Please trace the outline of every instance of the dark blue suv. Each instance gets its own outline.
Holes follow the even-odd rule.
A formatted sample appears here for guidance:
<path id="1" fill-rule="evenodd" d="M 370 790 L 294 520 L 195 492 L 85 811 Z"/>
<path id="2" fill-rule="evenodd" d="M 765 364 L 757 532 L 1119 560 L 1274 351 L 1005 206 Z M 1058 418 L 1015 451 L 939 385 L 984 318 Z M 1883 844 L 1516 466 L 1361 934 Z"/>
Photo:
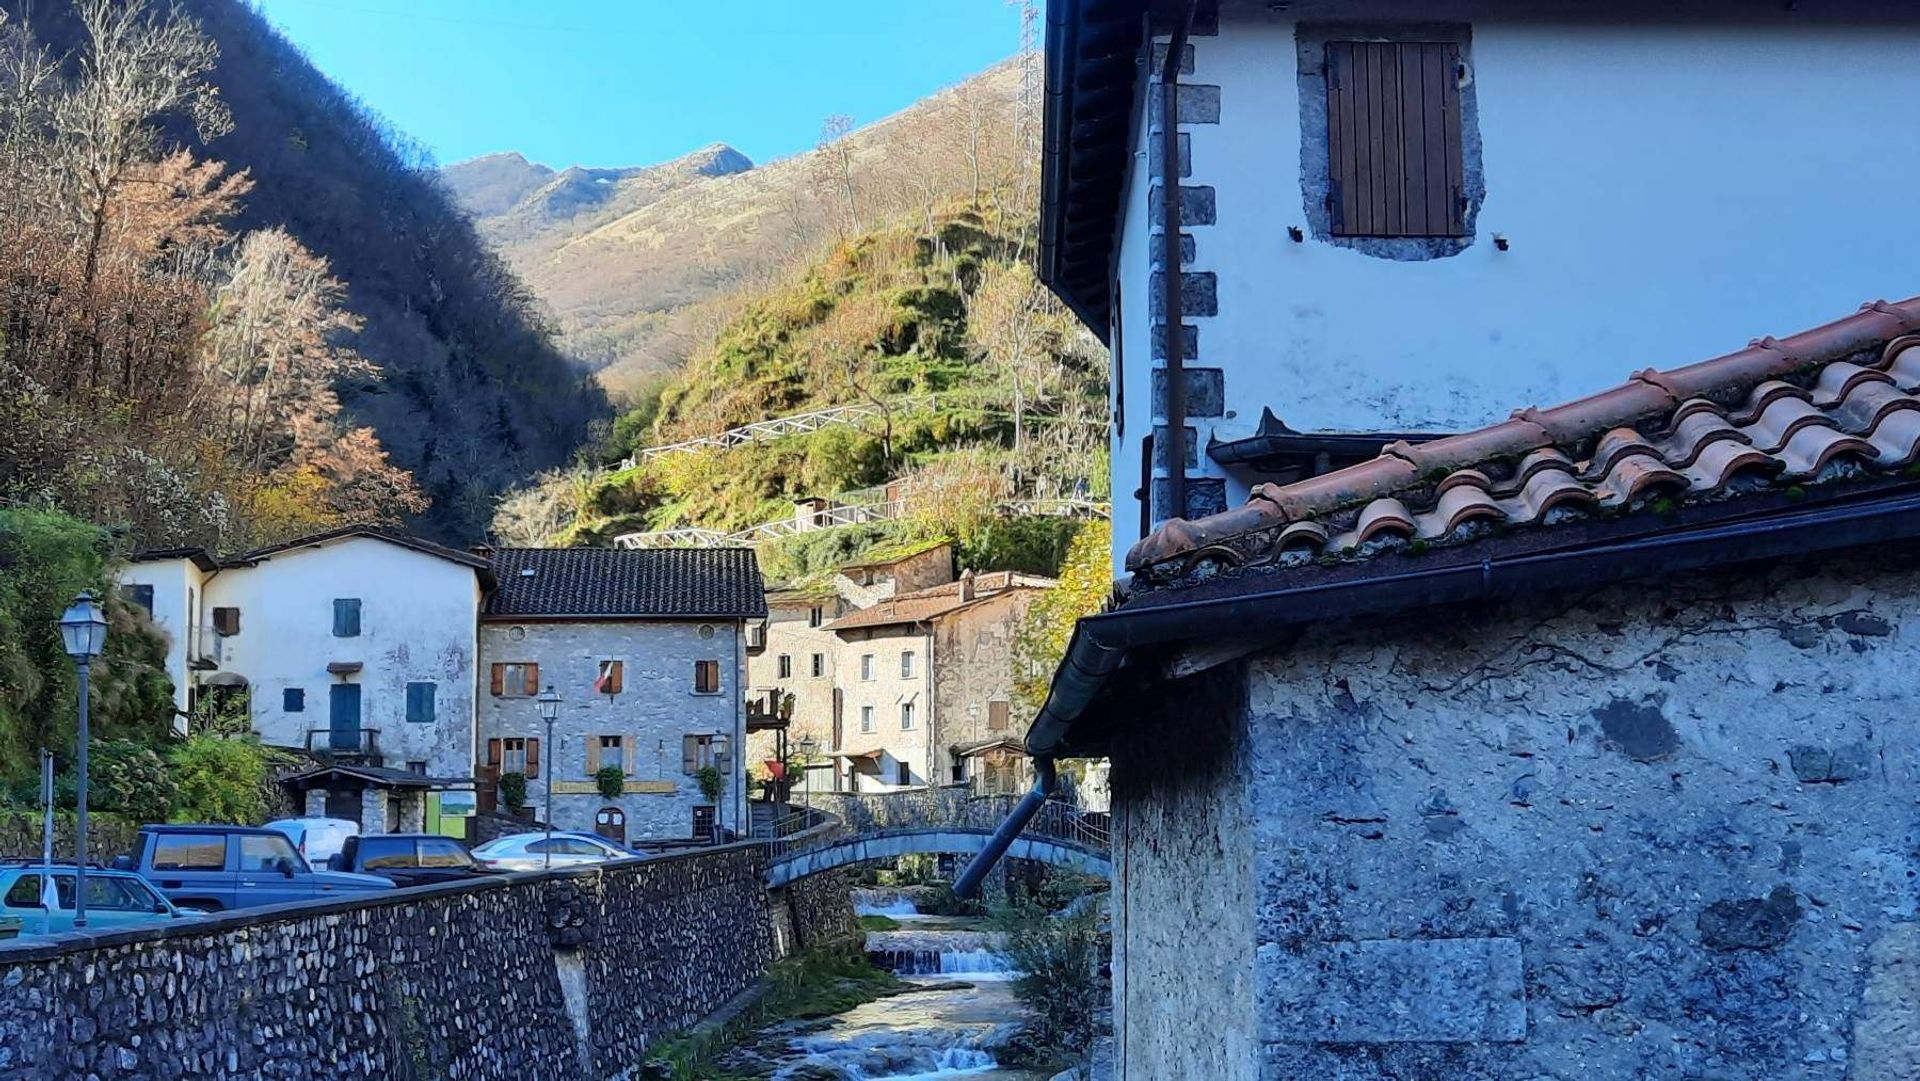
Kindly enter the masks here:
<path id="1" fill-rule="evenodd" d="M 147 825 L 140 830 L 131 852 L 115 861 L 116 868 L 137 871 L 179 907 L 204 911 L 228 910 L 395 888 L 391 881 L 374 875 L 312 870 L 284 834 L 272 829 L 222 825 Z"/>

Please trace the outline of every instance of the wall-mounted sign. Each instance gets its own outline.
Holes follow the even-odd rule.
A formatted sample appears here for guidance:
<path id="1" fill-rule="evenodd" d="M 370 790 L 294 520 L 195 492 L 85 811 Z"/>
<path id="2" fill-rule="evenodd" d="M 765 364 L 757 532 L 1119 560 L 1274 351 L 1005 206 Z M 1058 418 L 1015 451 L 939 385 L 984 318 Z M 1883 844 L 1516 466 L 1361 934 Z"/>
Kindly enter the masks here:
<path id="1" fill-rule="evenodd" d="M 450 790 L 440 793 L 439 805 L 441 816 L 467 817 L 477 814 L 477 793 L 469 790 Z"/>

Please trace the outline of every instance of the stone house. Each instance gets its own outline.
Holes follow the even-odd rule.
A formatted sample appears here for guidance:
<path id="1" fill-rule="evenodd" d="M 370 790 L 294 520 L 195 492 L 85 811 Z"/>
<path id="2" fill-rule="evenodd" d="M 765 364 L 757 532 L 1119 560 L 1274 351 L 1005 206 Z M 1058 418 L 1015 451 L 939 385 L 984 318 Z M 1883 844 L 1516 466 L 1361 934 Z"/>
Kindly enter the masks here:
<path id="1" fill-rule="evenodd" d="M 148 608 L 169 639 L 168 672 L 182 713 L 204 706 L 240 711 L 265 743 L 312 753 L 321 764 L 287 779 L 310 813 L 355 819 L 367 830 L 439 828 L 442 792 L 472 789 L 476 613 L 482 595 L 493 583 L 488 562 L 473 554 L 370 528 L 352 526 L 221 559 L 199 549 L 136 553 L 118 578 L 122 593 Z"/>
<path id="2" fill-rule="evenodd" d="M 811 737 L 817 750 L 807 769 L 813 791 L 834 791 L 847 782 L 845 759 L 836 764 L 833 754 L 843 748 L 841 738 L 848 715 L 858 727 L 860 713 L 847 714 L 844 700 L 848 683 L 858 681 L 859 655 L 846 656 L 842 640 L 827 627 L 841 616 L 895 596 L 954 581 L 954 555 L 950 542 L 931 542 L 885 548 L 827 574 L 769 591 L 763 646 L 749 653 L 750 699 L 761 715 L 779 715 L 782 700 L 790 696 L 793 702 L 785 722 L 750 725 L 748 765 L 767 777 L 785 756 L 798 762 L 800 742 Z M 799 775 L 792 779 L 797 791 L 805 791 L 808 781 Z"/>
<path id="3" fill-rule="evenodd" d="M 500 549 L 489 554 L 498 587 L 489 594 L 480 616 L 480 776 L 489 779 L 516 772 L 526 777 L 527 806 L 562 828 L 597 832 L 623 842 L 708 837 L 715 827 L 744 835 L 748 828 L 746 783 L 740 749 L 746 746 L 747 627 L 769 614 L 753 550 L 722 549 Z M 712 765 L 727 778 L 718 804 L 702 795 L 696 774 Z M 550 731 L 541 718 L 536 696 L 549 687 L 561 697 L 557 719 Z M 620 795 L 604 796 L 596 776 L 611 766 L 625 774 Z"/>
<path id="4" fill-rule="evenodd" d="M 1920 142 L 1881 138 L 1869 118 L 1900 114 L 1920 91 L 1920 8 L 1879 0 L 1768 4 L 1618 0 L 1592 6 L 1520 0 L 1198 0 L 1049 0 L 1041 275 L 1111 348 L 1116 554 L 1167 517 L 1197 517 L 1243 503 L 1254 488 L 1369 459 L 1385 441 L 1472 429 L 1499 420 L 1514 403 L 1562 401 L 1609 386 L 1625 367 L 1680 363 L 1738 346 L 1759 328 L 1810 326 L 1871 297 L 1907 295 L 1920 220 L 1888 221 L 1887 208 L 1906 204 Z M 1865 141 L 1886 157 L 1883 169 L 1833 170 Z M 1178 277 L 1164 276 L 1170 239 Z"/>
<path id="5" fill-rule="evenodd" d="M 1116 1017 L 1123 1077 L 1762 1077 L 1888 1079 L 1918 1076 L 1920 1049 L 1905 1022 L 1920 1001 L 1910 961 L 1920 947 L 1910 793 L 1920 778 L 1915 686 L 1920 599 L 1920 299 L 1872 306 L 1832 324 L 1681 369 L 1646 373 L 1605 392 L 1256 494 L 1244 508 L 1162 526 L 1128 553 L 1133 588 L 1124 606 L 1081 622 L 1059 679 L 1027 738 L 1035 756 L 1110 755 L 1116 862 Z"/>
<path id="6" fill-rule="evenodd" d="M 840 617 L 827 627 L 840 639 L 841 723 L 834 746 L 836 790 L 863 792 L 972 781 L 984 765 L 1000 767 L 1011 732 L 1012 644 L 1020 620 L 1037 591 L 1053 586 L 1053 580 L 1003 571 L 977 575 L 969 571 L 953 582 L 892 597 Z"/>
<path id="7" fill-rule="evenodd" d="M 1911 292 L 1915 221 L 1881 222 L 1904 198 L 1920 142 L 1896 140 L 1875 176 L 1825 167 L 1916 90 L 1920 11 L 1890 3 L 1537 5 L 1493 0 L 1408 4 L 1054 0 L 1050 5 L 1041 274 L 1113 351 L 1115 491 L 1138 490 L 1138 515 L 1115 514 L 1123 604 L 1082 622 L 1026 740 L 1044 787 L 1057 759 L 1110 756 L 1115 863 L 1113 987 L 1120 1076 L 1131 1079 L 1913 1078 L 1920 1075 L 1910 800 L 1920 742 L 1913 711 L 1920 393 L 1920 301 L 1859 301 Z M 1758 331 L 1806 326 L 1851 310 L 1838 321 L 1680 368 L 1648 367 L 1722 353 Z"/>

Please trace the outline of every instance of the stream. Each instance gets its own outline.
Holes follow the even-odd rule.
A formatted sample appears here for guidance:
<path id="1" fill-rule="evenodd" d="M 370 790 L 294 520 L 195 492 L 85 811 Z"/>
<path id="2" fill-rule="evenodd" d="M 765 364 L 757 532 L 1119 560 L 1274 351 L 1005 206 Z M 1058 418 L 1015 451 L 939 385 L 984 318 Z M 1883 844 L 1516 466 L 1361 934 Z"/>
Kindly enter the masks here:
<path id="1" fill-rule="evenodd" d="M 912 985 L 908 991 L 871 1002 L 822 1021 L 783 1023 L 762 1032 L 759 1047 L 784 1047 L 770 1074 L 774 1081 L 930 1081 L 947 1078 L 976 1078 L 985 1081 L 1048 1081 L 1048 1074 L 1001 1068 L 994 1054 L 1020 1028 L 1022 1009 L 1013 992 L 1014 972 L 995 948 L 996 938 L 979 918 L 924 916 L 900 890 L 854 890 L 855 911 L 861 915 L 885 915 L 901 923 L 901 929 L 868 933 L 868 956 Z"/>

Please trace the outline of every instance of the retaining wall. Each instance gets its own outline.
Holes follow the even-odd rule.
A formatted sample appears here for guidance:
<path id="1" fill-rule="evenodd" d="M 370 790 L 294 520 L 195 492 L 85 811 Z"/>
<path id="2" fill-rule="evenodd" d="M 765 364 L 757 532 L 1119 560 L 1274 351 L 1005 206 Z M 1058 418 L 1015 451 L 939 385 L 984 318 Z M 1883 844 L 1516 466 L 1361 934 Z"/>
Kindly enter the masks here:
<path id="1" fill-rule="evenodd" d="M 619 1076 L 641 1065 L 646 1048 L 660 1036 L 692 1025 L 753 984 L 775 956 L 775 922 L 809 945 L 851 916 L 843 890 L 837 907 L 814 886 L 773 895 L 764 886 L 765 854 L 757 844 L 739 844 L 601 868 L 501 876 L 396 891 L 371 898 L 280 905 L 134 931 L 58 936 L 0 947 L 0 1081 L 85 1081 L 255 1078 L 405 1081 Z"/>

